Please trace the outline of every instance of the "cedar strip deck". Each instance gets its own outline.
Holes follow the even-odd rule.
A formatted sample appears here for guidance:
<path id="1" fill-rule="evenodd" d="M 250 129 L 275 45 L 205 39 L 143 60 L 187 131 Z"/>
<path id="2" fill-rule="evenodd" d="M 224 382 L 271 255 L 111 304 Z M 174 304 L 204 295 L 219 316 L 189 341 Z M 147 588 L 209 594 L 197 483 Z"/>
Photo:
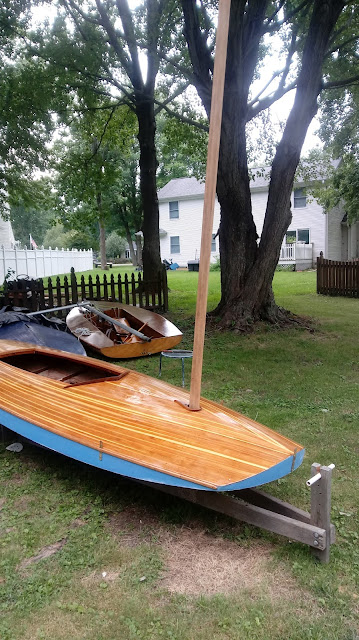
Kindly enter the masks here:
<path id="1" fill-rule="evenodd" d="M 102 441 L 102 452 L 212 488 L 236 482 L 257 474 L 277 464 L 293 454 L 296 444 L 244 416 L 207 400 L 203 400 L 201 412 L 189 412 L 174 400 L 188 402 L 188 393 L 182 390 L 144 375 L 115 366 L 78 356 L 62 357 L 58 360 L 63 378 L 67 360 L 69 375 L 76 364 L 80 368 L 93 363 L 95 378 L 100 373 L 111 376 L 105 381 L 69 387 L 66 381 L 57 380 L 20 369 L 0 360 L 0 405 L 2 409 L 36 425 L 97 450 Z M 43 354 L 48 351 L 35 349 Z"/>

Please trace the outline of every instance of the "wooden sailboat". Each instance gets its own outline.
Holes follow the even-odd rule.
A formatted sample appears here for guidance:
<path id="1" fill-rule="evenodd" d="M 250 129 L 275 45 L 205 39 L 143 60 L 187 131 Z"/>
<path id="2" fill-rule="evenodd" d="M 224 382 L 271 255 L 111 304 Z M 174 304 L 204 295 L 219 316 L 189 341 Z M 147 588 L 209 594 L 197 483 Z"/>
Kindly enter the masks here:
<path id="1" fill-rule="evenodd" d="M 176 326 L 160 315 L 142 308 L 136 307 L 122 303 L 103 303 L 97 303 L 100 308 L 87 305 L 74 307 L 67 316 L 66 323 L 71 332 L 81 341 L 83 345 L 109 358 L 117 359 L 132 358 L 149 355 L 173 348 L 182 340 L 182 334 Z M 135 333 L 131 333 L 131 329 L 135 329 Z"/>
<path id="2" fill-rule="evenodd" d="M 130 477 L 167 486 L 212 491 L 238 490 L 261 485 L 286 475 L 302 464 L 304 448 L 260 424 L 219 404 L 200 398 L 209 263 L 213 219 L 225 62 L 230 0 L 220 0 L 207 170 L 193 361 L 190 393 L 139 373 L 89 358 L 4 341 L 0 343 L 0 422 L 10 429 L 44 446 L 86 463 Z"/>
<path id="3" fill-rule="evenodd" d="M 86 357 L 9 341 L 0 341 L 0 423 L 17 433 L 43 446 L 94 466 L 140 480 L 187 488 L 218 491 L 248 488 L 274 480 L 289 473 L 301 463 L 305 451 L 300 446 L 254 421 L 216 403 L 202 399 L 201 411 L 193 412 L 186 408 L 189 398 L 188 392 L 145 375 L 109 363 Z"/>

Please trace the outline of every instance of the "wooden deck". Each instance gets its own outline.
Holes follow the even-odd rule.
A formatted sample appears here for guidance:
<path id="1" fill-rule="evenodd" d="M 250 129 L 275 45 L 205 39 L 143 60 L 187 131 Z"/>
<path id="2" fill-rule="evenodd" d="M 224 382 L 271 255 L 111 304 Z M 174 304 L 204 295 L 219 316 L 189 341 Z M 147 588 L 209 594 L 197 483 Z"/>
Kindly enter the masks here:
<path id="1" fill-rule="evenodd" d="M 189 393 L 153 378 L 116 366 L 80 356 L 70 356 L 45 349 L 24 348 L 21 344 L 2 341 L 0 348 L 0 409 L 25 421 L 101 452 L 214 489 L 237 482 L 263 472 L 302 450 L 300 446 L 277 433 L 242 415 L 208 400 L 202 399 L 200 412 L 191 412 L 179 403 L 188 403 Z M 49 358 L 48 368 L 42 361 L 38 373 L 20 368 L 22 359 L 26 358 L 26 353 L 37 353 L 29 359 L 37 360 L 47 354 Z M 88 378 L 77 383 L 68 379 L 76 374 L 76 369 L 91 368 Z"/>

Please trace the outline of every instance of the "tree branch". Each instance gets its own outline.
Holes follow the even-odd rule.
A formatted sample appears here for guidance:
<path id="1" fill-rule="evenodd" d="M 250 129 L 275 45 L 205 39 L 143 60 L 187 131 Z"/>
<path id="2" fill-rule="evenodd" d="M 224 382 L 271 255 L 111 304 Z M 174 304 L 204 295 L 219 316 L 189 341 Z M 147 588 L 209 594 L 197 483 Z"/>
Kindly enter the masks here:
<path id="1" fill-rule="evenodd" d="M 189 118 L 171 110 L 167 107 L 165 103 L 161 103 L 159 100 L 155 99 L 155 104 L 160 105 L 158 111 L 162 110 L 166 112 L 169 116 L 177 119 L 186 124 L 188 124 L 206 132 L 210 131 L 209 130 L 209 126 L 196 121 Z"/>
<path id="2" fill-rule="evenodd" d="M 348 44 L 350 44 L 354 42 L 357 42 L 359 37 L 358 35 L 355 35 L 342 42 L 338 43 L 337 46 L 334 47 L 327 52 L 326 57 L 339 50 L 341 50 Z"/>
<path id="3" fill-rule="evenodd" d="M 147 68 L 146 91 L 147 92 L 153 93 L 155 85 L 155 81 L 159 67 L 159 59 L 157 51 L 158 46 L 159 30 L 160 26 L 159 25 L 163 3 L 156 0 L 147 0 L 147 38 L 148 54 L 147 58 L 148 64 Z"/>
<path id="4" fill-rule="evenodd" d="M 267 22 L 268 26 L 263 29 L 262 33 L 273 33 L 278 30 L 285 24 L 289 21 L 304 9 L 307 5 L 311 3 L 311 0 L 303 0 L 303 2 L 297 7 L 291 11 L 287 13 L 284 19 L 271 26 Z"/>
<path id="5" fill-rule="evenodd" d="M 71 13 L 70 7 L 80 15 L 85 21 L 89 22 L 98 26 L 100 26 L 100 22 L 99 22 L 94 18 L 91 17 L 80 9 L 80 7 L 73 1 L 75 0 L 60 0 L 60 4 L 69 12 Z"/>
<path id="6" fill-rule="evenodd" d="M 130 53 L 131 61 L 131 74 L 127 72 L 135 89 L 138 90 L 143 90 L 143 80 L 138 54 L 137 45 L 132 18 L 129 8 L 127 0 L 116 0 L 116 4 L 121 20 L 125 38 Z M 100 0 L 96 0 L 97 5 Z"/>
<path id="7" fill-rule="evenodd" d="M 266 23 L 267 25 L 271 23 L 278 14 L 282 8 L 284 4 L 285 0 L 281 0 L 275 11 L 273 12 L 271 16 L 270 16 L 266 19 Z"/>
<path id="8" fill-rule="evenodd" d="M 119 40 L 115 29 L 112 24 L 106 11 L 101 1 L 99 0 L 95 0 L 99 13 L 101 17 L 101 25 L 107 34 L 109 39 L 109 42 L 112 46 L 115 52 L 119 58 L 120 62 L 128 76 L 132 80 L 133 71 L 131 62 L 125 52 L 122 45 Z"/>
<path id="9" fill-rule="evenodd" d="M 174 93 L 167 98 L 164 102 L 155 102 L 160 106 L 155 111 L 155 115 L 157 115 L 165 106 L 171 102 L 177 97 L 182 94 L 185 90 L 190 84 L 188 81 L 187 83 L 181 84 Z"/>
<path id="10" fill-rule="evenodd" d="M 95 142 L 93 146 L 94 150 L 90 157 L 86 160 L 85 161 L 85 165 L 88 165 L 95 156 L 96 156 L 100 149 L 103 140 L 110 122 L 115 112 L 117 107 L 113 106 L 103 128 L 103 130 L 100 137 L 100 140 Z"/>
<path id="11" fill-rule="evenodd" d="M 278 100 L 284 95 L 290 91 L 296 88 L 297 80 L 294 80 L 291 84 L 284 87 L 283 86 L 281 90 L 277 89 L 275 93 L 258 102 L 257 107 L 248 110 L 248 114 L 246 120 L 248 122 L 258 115 L 262 111 L 268 108 Z"/>
<path id="12" fill-rule="evenodd" d="M 196 86 L 201 96 L 203 103 L 209 105 L 211 93 L 211 87 L 212 83 L 211 78 L 213 71 L 213 61 L 204 38 L 201 32 L 198 9 L 197 9 L 195 0 L 182 0 L 182 6 L 185 23 L 185 34 L 191 59 Z"/>
<path id="13" fill-rule="evenodd" d="M 265 85 L 260 91 L 248 104 L 249 107 L 251 107 L 258 102 L 260 97 L 275 79 L 284 72 L 285 68 L 282 69 L 277 71 L 276 71 Z"/>
<path id="14" fill-rule="evenodd" d="M 322 86 L 323 90 L 331 89 L 333 88 L 337 88 L 354 85 L 355 84 L 359 84 L 359 74 L 345 79 L 325 83 L 324 82 Z"/>

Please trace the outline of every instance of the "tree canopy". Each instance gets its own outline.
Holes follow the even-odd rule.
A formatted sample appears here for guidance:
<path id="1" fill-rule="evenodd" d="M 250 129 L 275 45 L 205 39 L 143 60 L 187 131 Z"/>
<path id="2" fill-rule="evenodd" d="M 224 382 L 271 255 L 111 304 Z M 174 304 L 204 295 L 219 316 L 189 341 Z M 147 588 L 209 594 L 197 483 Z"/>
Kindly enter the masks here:
<path id="1" fill-rule="evenodd" d="M 279 323 L 288 321 L 288 315 L 275 305 L 271 284 L 282 241 L 291 219 L 290 199 L 295 175 L 307 130 L 321 103 L 329 111 L 336 100 L 349 116 L 348 104 L 355 94 L 345 89 L 358 85 L 358 0 L 250 0 L 232 0 L 217 190 L 221 210 L 220 241 L 222 298 L 217 310 L 222 326 L 246 328 L 259 318 Z M 67 126 L 84 122 L 84 114 L 97 111 L 104 113 L 102 132 L 109 127 L 115 112 L 124 104 L 136 115 L 139 150 L 140 190 L 142 199 L 145 273 L 154 275 L 160 264 L 156 172 L 158 168 L 158 149 L 162 148 L 165 160 L 160 166 L 159 179 L 184 171 L 181 157 L 187 147 L 193 155 L 193 173 L 201 171 L 202 146 L 208 129 L 203 113 L 210 115 L 215 31 L 216 1 L 198 4 L 195 0 L 182 0 L 181 4 L 168 0 L 145 0 L 131 12 L 127 0 L 91 0 L 84 5 L 73 0 L 57 0 L 58 16 L 53 25 L 32 35 L 29 62 L 54 72 L 56 91 L 62 90 L 70 110 L 62 109 L 61 119 Z M 251 139 L 250 127 L 268 126 L 268 109 L 292 91 L 294 97 L 293 105 L 277 140 L 270 141 L 274 150 L 264 225 L 259 242 L 251 208 L 249 167 L 256 142 Z M 91 140 L 99 155 L 91 164 L 94 173 L 86 186 L 90 186 L 95 173 L 100 187 L 96 210 L 108 211 L 103 185 L 112 172 L 109 149 L 105 158 L 101 136 L 98 132 Z M 69 186 L 75 190 L 81 182 L 75 157 L 80 148 L 72 150 L 73 173 L 68 175 Z M 178 99 L 190 84 L 195 87 L 202 105 L 202 114 L 194 107 L 193 93 L 186 99 Z M 160 112 L 165 112 L 168 119 L 155 135 Z M 172 145 L 171 153 L 163 142 L 164 130 Z M 181 129 L 171 120 L 174 116 L 183 124 Z M 84 204 L 73 209 L 79 217 Z M 191 134 L 193 125 L 199 133 L 197 137 Z M 121 197 L 117 203 L 119 211 L 123 203 Z"/>
<path id="2" fill-rule="evenodd" d="M 23 0 L 2 3 L 0 9 L 0 212 L 3 216 L 8 214 L 8 205 L 24 203 L 33 206 L 35 193 L 32 187 L 34 172 L 45 168 L 47 160 L 47 145 L 55 125 L 52 115 L 55 107 L 59 109 L 65 99 L 54 84 L 55 69 L 29 54 L 27 39 L 31 23 L 31 8 L 37 3 Z"/>

